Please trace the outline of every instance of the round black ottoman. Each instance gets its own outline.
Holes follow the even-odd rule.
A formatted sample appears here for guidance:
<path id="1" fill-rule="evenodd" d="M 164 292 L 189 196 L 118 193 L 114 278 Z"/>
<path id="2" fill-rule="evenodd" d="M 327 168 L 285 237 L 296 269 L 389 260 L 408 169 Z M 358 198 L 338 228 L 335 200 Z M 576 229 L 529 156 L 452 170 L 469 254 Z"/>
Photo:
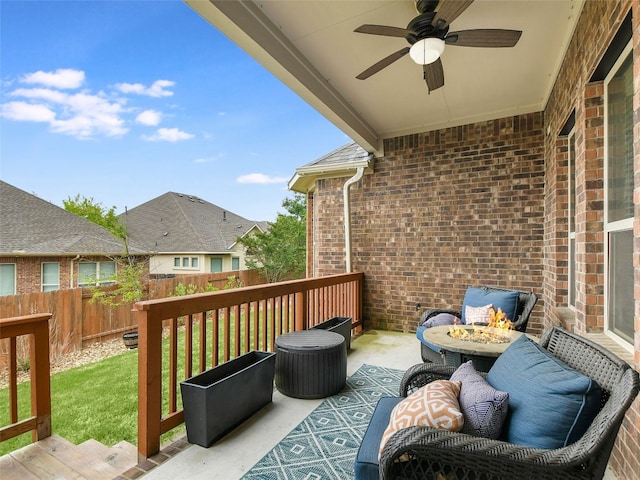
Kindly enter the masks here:
<path id="1" fill-rule="evenodd" d="M 324 330 L 306 330 L 279 335 L 275 342 L 276 361 L 275 372 L 275 384 L 277 389 L 285 395 L 296 398 L 307 399 L 323 398 L 338 393 L 345 386 L 346 378 L 347 357 L 345 342 L 342 335 Z"/>

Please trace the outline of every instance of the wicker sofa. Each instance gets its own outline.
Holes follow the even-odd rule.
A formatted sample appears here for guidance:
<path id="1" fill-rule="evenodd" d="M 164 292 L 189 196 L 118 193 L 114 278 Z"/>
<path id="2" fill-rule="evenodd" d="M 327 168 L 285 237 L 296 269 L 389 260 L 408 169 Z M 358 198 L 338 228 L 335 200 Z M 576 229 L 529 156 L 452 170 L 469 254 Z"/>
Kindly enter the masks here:
<path id="1" fill-rule="evenodd" d="M 462 310 L 435 308 L 426 310 L 422 313 L 416 333 L 417 338 L 420 340 L 422 361 L 444 364 L 444 356 L 440 349 L 425 342 L 422 337 L 422 333 L 424 329 L 421 325 L 426 321 L 435 316 L 441 313 L 448 313 L 462 319 Z M 511 319 L 515 330 L 525 332 L 532 311 L 537 302 L 537 296 L 532 292 L 518 291 L 518 297 L 516 315 Z M 479 290 L 485 292 L 486 295 L 514 292 L 515 291 L 496 287 L 483 286 L 479 287 L 468 287 L 467 294 L 472 290 Z"/>
<path id="2" fill-rule="evenodd" d="M 626 363 L 602 347 L 586 339 L 555 326 L 544 332 L 539 345 L 573 369 L 594 380 L 600 386 L 602 395 L 598 413 L 578 440 L 561 448 L 547 449 L 534 448 L 446 430 L 427 427 L 408 427 L 393 434 L 382 450 L 377 468 L 380 479 L 485 479 L 602 479 L 619 429 L 626 412 L 640 390 L 638 373 Z M 400 386 L 400 393 L 403 398 L 430 382 L 450 378 L 456 368 L 430 363 L 425 363 L 414 366 L 406 372 Z M 362 469 L 361 461 L 366 442 L 371 442 L 370 431 L 376 431 L 374 422 L 385 423 L 376 414 L 383 401 L 376 408 L 356 460 L 356 480 L 374 477 L 370 464 Z M 380 440 L 373 438 L 372 448 Z M 408 454 L 409 461 L 398 461 L 402 456 L 406 460 Z"/>

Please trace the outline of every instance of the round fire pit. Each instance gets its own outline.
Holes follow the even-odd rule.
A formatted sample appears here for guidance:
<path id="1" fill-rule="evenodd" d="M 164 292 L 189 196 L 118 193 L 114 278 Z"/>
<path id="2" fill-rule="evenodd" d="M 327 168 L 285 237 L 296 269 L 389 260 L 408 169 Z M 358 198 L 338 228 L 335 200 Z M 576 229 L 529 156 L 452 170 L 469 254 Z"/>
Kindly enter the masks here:
<path id="1" fill-rule="evenodd" d="M 470 336 L 477 327 L 504 338 L 500 343 L 485 343 L 456 338 L 450 335 L 451 326 L 446 325 L 426 329 L 423 334 L 424 340 L 437 348 L 443 356 L 446 365 L 457 366 L 469 360 L 473 360 L 475 368 L 486 372 L 490 368 L 498 357 L 516 340 L 524 333 L 518 331 L 468 325 L 456 326 L 467 331 Z M 536 337 L 528 335 L 531 339 L 538 341 Z"/>

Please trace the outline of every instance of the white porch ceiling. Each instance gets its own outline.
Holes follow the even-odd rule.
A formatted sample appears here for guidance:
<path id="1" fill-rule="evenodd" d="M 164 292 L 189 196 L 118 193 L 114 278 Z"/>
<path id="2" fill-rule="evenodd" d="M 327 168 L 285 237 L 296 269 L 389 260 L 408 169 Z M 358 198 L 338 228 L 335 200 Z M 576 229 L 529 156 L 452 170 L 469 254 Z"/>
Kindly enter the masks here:
<path id="1" fill-rule="evenodd" d="M 355 79 L 356 75 L 389 54 L 408 45 L 405 39 L 354 33 L 354 29 L 365 23 L 405 27 L 417 14 L 413 0 L 334 0 L 312 1 L 267 0 L 261 1 L 185 0 L 193 9 L 236 43 L 322 114 L 368 151 L 381 151 L 383 139 L 402 135 L 543 110 L 554 83 L 583 4 L 584 0 L 477 0 L 451 24 L 451 31 L 481 28 L 492 28 L 522 30 L 522 36 L 515 48 L 479 48 L 447 46 L 442 57 L 446 85 L 429 94 L 422 75 L 422 68 L 406 56 L 366 80 Z"/>

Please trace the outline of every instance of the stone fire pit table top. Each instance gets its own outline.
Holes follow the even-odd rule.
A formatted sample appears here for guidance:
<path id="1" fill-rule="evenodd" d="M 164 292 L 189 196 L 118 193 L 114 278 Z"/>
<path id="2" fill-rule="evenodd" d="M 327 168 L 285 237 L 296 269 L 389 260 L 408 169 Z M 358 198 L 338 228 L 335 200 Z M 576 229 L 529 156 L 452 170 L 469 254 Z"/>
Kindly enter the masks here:
<path id="1" fill-rule="evenodd" d="M 511 330 L 465 325 L 459 325 L 456 327 L 468 330 L 472 332 L 474 328 L 481 328 L 503 336 L 509 336 L 511 341 L 502 343 L 484 343 L 467 340 L 458 339 L 450 336 L 449 333 L 451 326 L 446 325 L 427 328 L 423 333 L 423 337 L 425 341 L 444 350 L 470 355 L 474 355 L 486 357 L 498 357 L 516 340 L 526 333 Z M 529 334 L 525 334 L 531 339 L 538 342 L 538 338 Z"/>

